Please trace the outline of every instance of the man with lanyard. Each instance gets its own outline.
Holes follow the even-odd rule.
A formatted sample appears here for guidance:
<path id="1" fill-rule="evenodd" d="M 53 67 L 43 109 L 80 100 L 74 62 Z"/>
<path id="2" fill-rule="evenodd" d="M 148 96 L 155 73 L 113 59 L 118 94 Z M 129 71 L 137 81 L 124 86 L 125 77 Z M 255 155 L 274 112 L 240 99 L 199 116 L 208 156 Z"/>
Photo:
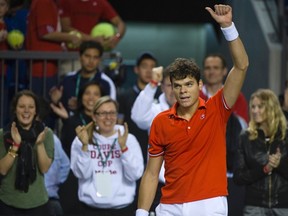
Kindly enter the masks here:
<path id="1" fill-rule="evenodd" d="M 103 95 L 109 95 L 111 98 L 116 99 L 116 88 L 113 82 L 106 74 L 99 71 L 99 66 L 101 62 L 101 58 L 103 53 L 103 48 L 101 44 L 97 42 L 93 41 L 86 41 L 81 44 L 79 51 L 80 55 L 81 69 L 78 71 L 69 72 L 63 79 L 59 87 L 53 87 L 50 91 L 51 102 L 57 105 L 60 101 L 71 116 L 77 108 L 77 98 L 80 88 L 86 83 L 90 81 L 98 81 L 101 86 L 103 91 Z"/>

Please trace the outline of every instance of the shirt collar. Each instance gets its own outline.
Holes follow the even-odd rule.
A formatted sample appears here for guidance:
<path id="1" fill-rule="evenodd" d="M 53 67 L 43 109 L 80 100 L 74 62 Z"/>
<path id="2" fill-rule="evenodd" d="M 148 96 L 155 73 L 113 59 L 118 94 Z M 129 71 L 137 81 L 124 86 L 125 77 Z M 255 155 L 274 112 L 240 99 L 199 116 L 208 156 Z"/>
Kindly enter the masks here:
<path id="1" fill-rule="evenodd" d="M 173 117 L 177 116 L 177 108 L 179 105 L 179 104 L 177 101 L 171 108 L 168 113 L 169 117 Z M 199 102 L 197 110 L 198 108 L 198 110 L 202 109 L 206 109 L 206 104 L 205 100 L 200 97 L 198 98 Z"/>

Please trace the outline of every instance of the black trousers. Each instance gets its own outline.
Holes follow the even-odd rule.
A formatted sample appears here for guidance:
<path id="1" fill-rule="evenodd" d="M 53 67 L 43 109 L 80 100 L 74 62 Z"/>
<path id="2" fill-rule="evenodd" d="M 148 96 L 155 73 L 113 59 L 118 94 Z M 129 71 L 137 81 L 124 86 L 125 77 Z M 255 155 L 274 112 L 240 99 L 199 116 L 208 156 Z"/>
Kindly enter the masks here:
<path id="1" fill-rule="evenodd" d="M 82 216 L 123 216 L 135 216 L 136 211 L 135 206 L 136 205 L 130 204 L 129 206 L 119 209 L 107 209 L 95 208 L 85 205 L 87 204 L 81 203 L 81 207 L 80 214 Z"/>
<path id="2" fill-rule="evenodd" d="M 242 216 L 243 214 L 244 204 L 245 192 L 245 188 L 246 187 L 237 185 L 234 183 L 232 178 L 228 178 L 228 192 L 229 194 L 227 198 L 228 206 L 228 216 Z"/>
<path id="3" fill-rule="evenodd" d="M 29 209 L 21 209 L 12 207 L 7 205 L 0 200 L 0 216 L 37 216 L 49 216 L 49 210 L 47 204 L 47 203 L 38 207 Z"/>

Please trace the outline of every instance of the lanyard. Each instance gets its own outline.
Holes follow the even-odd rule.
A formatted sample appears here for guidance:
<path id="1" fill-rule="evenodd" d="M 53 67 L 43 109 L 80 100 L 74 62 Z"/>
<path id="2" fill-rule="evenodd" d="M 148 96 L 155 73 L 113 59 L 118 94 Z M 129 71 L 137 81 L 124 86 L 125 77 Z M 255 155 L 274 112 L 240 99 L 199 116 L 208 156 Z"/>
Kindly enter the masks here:
<path id="1" fill-rule="evenodd" d="M 81 112 L 80 114 L 80 118 L 83 125 L 87 125 L 86 121 L 85 120 L 83 115 L 82 114 Z"/>
<path id="2" fill-rule="evenodd" d="M 77 77 L 76 85 L 75 92 L 75 97 L 78 97 L 78 95 L 80 87 L 81 76 L 80 71 Z M 88 82 L 92 80 L 94 77 L 95 76 L 91 76 L 88 81 Z"/>
<path id="3" fill-rule="evenodd" d="M 104 168 L 107 164 L 107 162 L 109 158 L 109 157 L 112 152 L 117 140 L 117 138 L 115 138 L 112 145 L 110 150 L 107 155 L 104 153 L 103 152 L 105 159 L 104 161 L 104 159 L 100 149 L 100 147 L 97 141 L 97 140 L 96 138 L 96 142 L 95 144 L 98 150 L 99 154 L 101 158 L 102 167 Z"/>

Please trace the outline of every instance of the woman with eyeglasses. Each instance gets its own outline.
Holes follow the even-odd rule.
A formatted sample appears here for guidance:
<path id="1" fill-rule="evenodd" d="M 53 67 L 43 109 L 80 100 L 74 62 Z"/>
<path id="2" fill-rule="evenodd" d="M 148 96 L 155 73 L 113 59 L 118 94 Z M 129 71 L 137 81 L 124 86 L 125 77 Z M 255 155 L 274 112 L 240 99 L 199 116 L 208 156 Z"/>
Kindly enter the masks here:
<path id="1" fill-rule="evenodd" d="M 133 205 L 136 191 L 136 181 L 142 176 L 144 168 L 143 158 L 140 146 L 135 136 L 129 133 L 127 122 L 122 125 L 116 125 L 118 110 L 118 103 L 108 96 L 105 96 L 98 99 L 94 107 L 92 117 L 93 121 L 87 125 L 79 126 L 76 129 L 77 136 L 72 143 L 71 154 L 71 168 L 74 174 L 78 179 L 79 186 L 78 193 L 79 199 L 82 203 L 81 208 L 81 215 L 114 216 L 124 215 L 127 216 L 135 216 L 136 206 Z"/>

